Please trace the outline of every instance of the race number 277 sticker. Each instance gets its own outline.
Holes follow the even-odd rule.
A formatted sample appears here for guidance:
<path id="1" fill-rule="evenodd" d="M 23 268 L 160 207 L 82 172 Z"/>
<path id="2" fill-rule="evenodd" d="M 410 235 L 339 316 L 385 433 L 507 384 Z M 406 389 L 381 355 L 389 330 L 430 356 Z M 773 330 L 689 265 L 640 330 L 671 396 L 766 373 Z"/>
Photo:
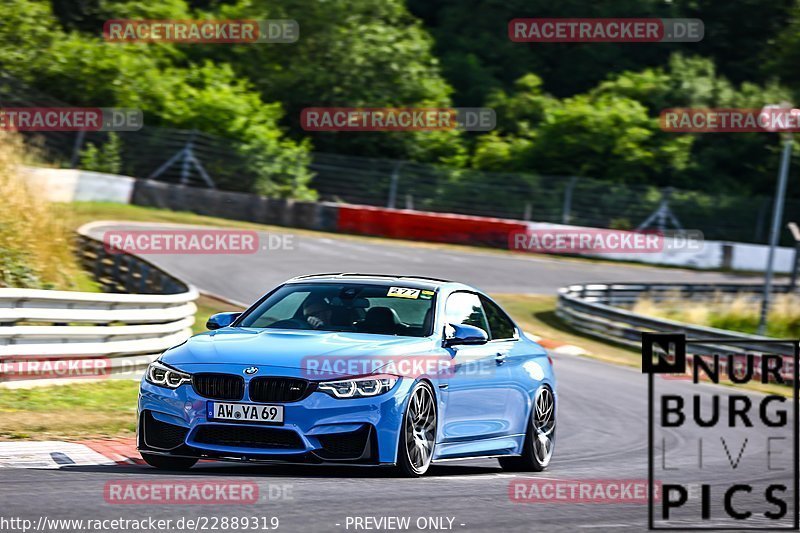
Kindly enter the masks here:
<path id="1" fill-rule="evenodd" d="M 395 297 L 412 299 L 416 299 L 419 297 L 420 291 L 419 289 L 406 288 L 402 287 L 390 287 L 388 291 L 387 296 L 391 297 Z"/>

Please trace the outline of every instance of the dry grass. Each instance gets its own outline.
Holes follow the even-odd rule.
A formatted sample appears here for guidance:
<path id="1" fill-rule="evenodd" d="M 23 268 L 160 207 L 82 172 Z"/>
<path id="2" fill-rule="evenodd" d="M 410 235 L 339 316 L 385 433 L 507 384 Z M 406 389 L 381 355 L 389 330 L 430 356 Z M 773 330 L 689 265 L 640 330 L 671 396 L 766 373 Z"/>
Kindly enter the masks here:
<path id="1" fill-rule="evenodd" d="M 675 320 L 700 325 L 749 333 L 755 333 L 759 322 L 761 301 L 757 295 L 733 295 L 718 293 L 706 301 L 691 301 L 676 295 L 666 295 L 657 301 L 649 298 L 642 298 L 632 307 L 633 311 L 644 315 Z M 767 335 L 772 337 L 793 338 L 800 336 L 800 297 L 795 294 L 779 294 L 774 297 L 771 303 L 767 323 Z"/>
<path id="2" fill-rule="evenodd" d="M 603 340 L 588 336 L 571 328 L 556 316 L 556 296 L 544 295 L 492 294 L 493 298 L 507 311 L 518 324 L 525 331 L 545 338 L 579 346 L 588 352 L 589 357 L 616 364 L 635 367 L 641 367 L 641 351 L 629 347 L 609 343 Z"/>
<path id="3" fill-rule="evenodd" d="M 30 159 L 31 148 L 25 146 L 18 134 L 0 131 L 0 194 L 3 204 L 0 214 L 0 286 L 13 287 L 48 288 L 70 289 L 76 286 L 76 279 L 81 277 L 79 266 L 73 252 L 70 224 L 61 211 L 55 209 L 42 195 L 27 187 L 22 175 L 21 165 Z"/>

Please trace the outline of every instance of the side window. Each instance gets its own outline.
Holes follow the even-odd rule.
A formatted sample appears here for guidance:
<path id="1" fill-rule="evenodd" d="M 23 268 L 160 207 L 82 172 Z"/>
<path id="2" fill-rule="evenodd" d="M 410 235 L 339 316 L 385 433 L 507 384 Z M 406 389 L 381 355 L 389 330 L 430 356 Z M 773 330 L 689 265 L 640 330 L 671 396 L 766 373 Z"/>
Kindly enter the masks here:
<path id="1" fill-rule="evenodd" d="M 489 323 L 491 338 L 492 340 L 503 339 L 511 339 L 516 338 L 516 330 L 513 323 L 503 310 L 499 306 L 489 299 L 481 297 L 481 301 Z"/>
<path id="2" fill-rule="evenodd" d="M 489 333 L 488 324 L 479 297 L 475 294 L 463 292 L 457 292 L 450 295 L 447 301 L 445 313 L 447 323 L 460 324 L 465 324 L 478 327 Z"/>

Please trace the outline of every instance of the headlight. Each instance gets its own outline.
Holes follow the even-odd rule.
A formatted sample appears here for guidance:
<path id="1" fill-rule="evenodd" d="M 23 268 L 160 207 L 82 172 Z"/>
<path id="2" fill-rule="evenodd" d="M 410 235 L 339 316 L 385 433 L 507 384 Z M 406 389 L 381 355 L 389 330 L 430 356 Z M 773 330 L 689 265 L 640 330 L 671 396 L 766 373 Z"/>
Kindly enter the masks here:
<path id="1" fill-rule="evenodd" d="M 376 396 L 391 390 L 398 380 L 398 377 L 388 376 L 372 377 L 358 378 L 349 380 L 322 382 L 318 384 L 318 389 L 336 398 L 359 398 Z"/>
<path id="2" fill-rule="evenodd" d="M 148 367 L 146 373 L 146 381 L 152 384 L 169 388 L 175 389 L 184 383 L 191 382 L 191 375 L 171 368 L 157 361 L 153 361 Z"/>

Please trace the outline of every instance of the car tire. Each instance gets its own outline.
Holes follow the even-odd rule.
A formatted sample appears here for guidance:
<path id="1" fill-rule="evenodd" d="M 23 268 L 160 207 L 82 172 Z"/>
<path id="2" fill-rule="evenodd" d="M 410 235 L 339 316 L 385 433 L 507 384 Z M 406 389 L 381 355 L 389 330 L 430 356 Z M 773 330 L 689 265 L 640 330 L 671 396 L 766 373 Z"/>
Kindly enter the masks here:
<path id="1" fill-rule="evenodd" d="M 503 457 L 498 459 L 501 467 L 505 470 L 520 472 L 540 472 L 546 469 L 550 462 L 554 448 L 556 432 L 555 400 L 551 389 L 547 385 L 543 385 L 538 388 L 534 397 L 534 403 L 529 420 L 521 456 Z"/>
<path id="2" fill-rule="evenodd" d="M 142 459 L 149 465 L 159 469 L 178 471 L 188 470 L 197 463 L 198 459 L 153 454 L 141 452 Z"/>
<path id="3" fill-rule="evenodd" d="M 395 473 L 402 477 L 419 477 L 426 473 L 431 463 L 435 447 L 437 420 L 436 400 L 431 385 L 426 382 L 422 381 L 416 384 L 409 395 L 409 400 L 402 418 L 398 449 L 398 456 Z"/>

